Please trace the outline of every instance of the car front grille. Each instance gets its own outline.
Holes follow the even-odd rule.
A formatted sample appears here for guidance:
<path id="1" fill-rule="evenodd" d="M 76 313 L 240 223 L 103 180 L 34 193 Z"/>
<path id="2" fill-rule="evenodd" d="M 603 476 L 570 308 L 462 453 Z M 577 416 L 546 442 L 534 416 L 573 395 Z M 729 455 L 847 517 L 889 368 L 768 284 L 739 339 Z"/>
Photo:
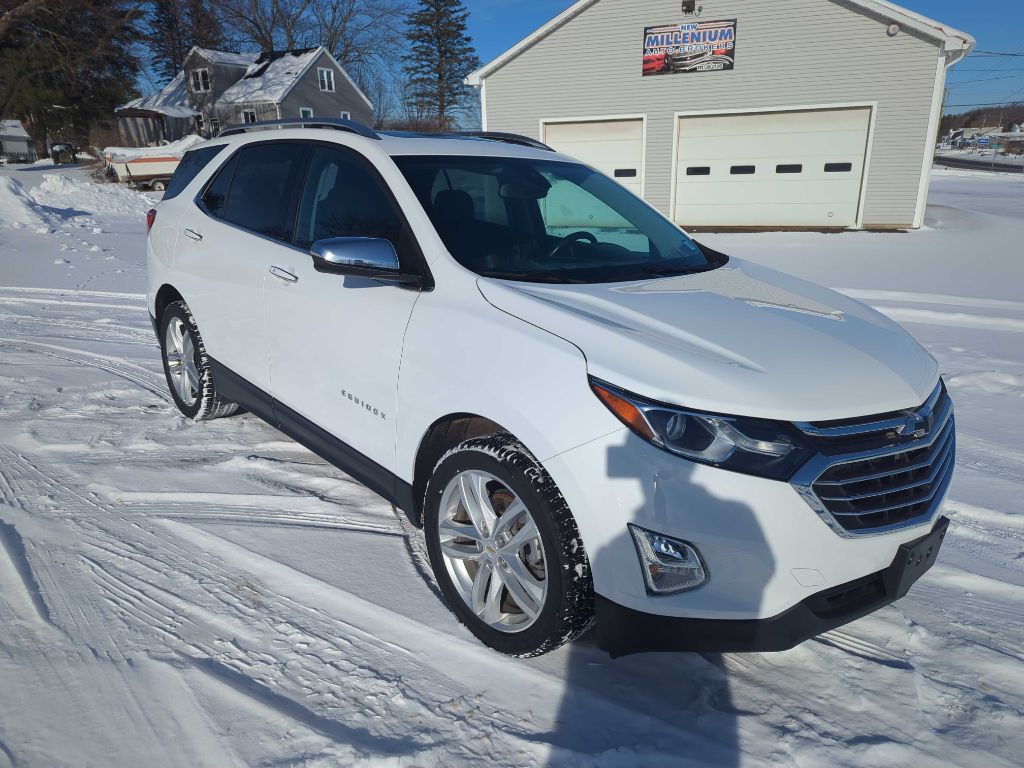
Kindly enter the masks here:
<path id="1" fill-rule="evenodd" d="M 821 452 L 798 473 L 794 485 L 804 498 L 835 531 L 845 536 L 871 535 L 929 522 L 941 503 L 952 478 L 955 463 L 956 441 L 952 402 L 941 383 L 933 395 L 919 409 L 867 419 L 819 424 L 797 424 Z"/>

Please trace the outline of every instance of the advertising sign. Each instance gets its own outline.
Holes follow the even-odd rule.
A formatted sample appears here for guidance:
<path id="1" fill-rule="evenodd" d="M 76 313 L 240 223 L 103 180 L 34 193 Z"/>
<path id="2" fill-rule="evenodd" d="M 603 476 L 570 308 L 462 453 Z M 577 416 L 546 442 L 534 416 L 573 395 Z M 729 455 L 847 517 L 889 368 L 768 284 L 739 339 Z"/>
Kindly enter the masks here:
<path id="1" fill-rule="evenodd" d="M 647 76 L 700 72 L 733 70 L 735 65 L 737 28 L 737 19 L 693 22 L 645 28 L 644 33 L 643 66 L 642 75 Z"/>

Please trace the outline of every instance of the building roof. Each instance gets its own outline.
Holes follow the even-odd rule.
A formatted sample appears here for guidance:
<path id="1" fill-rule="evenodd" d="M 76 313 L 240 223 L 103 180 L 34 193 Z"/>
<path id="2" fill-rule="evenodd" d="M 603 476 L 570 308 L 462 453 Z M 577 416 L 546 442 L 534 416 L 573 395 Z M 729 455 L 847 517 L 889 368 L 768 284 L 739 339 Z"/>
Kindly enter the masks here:
<path id="1" fill-rule="evenodd" d="M 184 72 L 180 72 L 160 91 L 149 96 L 134 99 L 116 108 L 114 112 L 123 112 L 135 110 L 153 112 L 176 118 L 186 118 L 196 116 L 197 112 L 189 105 L 187 87 Z"/>
<path id="2" fill-rule="evenodd" d="M 0 136 L 20 138 L 29 138 L 28 134 L 19 120 L 15 119 L 5 119 L 0 122 Z"/>
<path id="3" fill-rule="evenodd" d="M 855 6 L 875 15 L 879 15 L 944 43 L 947 53 L 954 54 L 948 63 L 952 65 L 963 58 L 974 48 L 976 41 L 972 36 L 910 11 L 885 0 L 829 0 L 843 4 Z M 473 86 L 480 86 L 482 80 L 563 26 L 600 0 L 579 0 L 562 13 L 508 50 L 467 77 L 466 83 Z"/>
<path id="4" fill-rule="evenodd" d="M 239 53 L 202 48 L 195 46 L 190 50 L 190 54 L 194 52 L 202 56 L 212 63 L 228 66 L 234 66 L 242 68 L 248 67 L 258 60 L 261 54 L 257 52 L 253 53 Z"/>
<path id="5" fill-rule="evenodd" d="M 301 78 L 324 49 L 320 48 L 309 48 L 296 50 L 264 52 L 250 65 L 242 78 L 223 93 L 219 100 L 228 103 L 257 102 L 280 103 L 286 95 Z"/>

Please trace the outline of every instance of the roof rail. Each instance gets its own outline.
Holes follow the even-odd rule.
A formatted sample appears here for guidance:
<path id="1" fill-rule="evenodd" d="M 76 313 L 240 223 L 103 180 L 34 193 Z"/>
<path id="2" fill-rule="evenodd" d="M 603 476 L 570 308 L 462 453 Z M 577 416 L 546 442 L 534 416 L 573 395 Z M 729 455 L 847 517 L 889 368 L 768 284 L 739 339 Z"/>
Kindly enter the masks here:
<path id="1" fill-rule="evenodd" d="M 247 133 L 252 130 L 261 130 L 271 128 L 307 128 L 330 129 L 350 132 L 370 139 L 381 140 L 380 135 L 362 123 L 346 119 L 326 118 L 286 118 L 231 125 L 226 127 L 219 133 L 218 138 Z"/>
<path id="2" fill-rule="evenodd" d="M 462 136 L 470 138 L 477 138 L 524 146 L 553 152 L 555 150 L 542 142 L 523 135 L 503 132 L 481 131 L 462 131 L 452 134 L 458 136 Z"/>

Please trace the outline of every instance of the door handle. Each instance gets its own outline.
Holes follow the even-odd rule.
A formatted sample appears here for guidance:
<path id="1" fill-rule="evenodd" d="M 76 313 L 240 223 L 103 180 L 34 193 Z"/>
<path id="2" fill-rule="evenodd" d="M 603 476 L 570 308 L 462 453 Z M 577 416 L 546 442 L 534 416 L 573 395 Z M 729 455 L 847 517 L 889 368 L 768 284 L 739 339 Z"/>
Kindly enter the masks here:
<path id="1" fill-rule="evenodd" d="M 203 240 L 203 235 L 191 229 L 185 229 L 184 234 L 191 239 L 198 242 Z"/>
<path id="2" fill-rule="evenodd" d="M 296 275 L 287 269 L 276 266 L 271 266 L 269 269 L 270 274 L 283 281 L 292 284 L 297 283 L 299 279 Z"/>

